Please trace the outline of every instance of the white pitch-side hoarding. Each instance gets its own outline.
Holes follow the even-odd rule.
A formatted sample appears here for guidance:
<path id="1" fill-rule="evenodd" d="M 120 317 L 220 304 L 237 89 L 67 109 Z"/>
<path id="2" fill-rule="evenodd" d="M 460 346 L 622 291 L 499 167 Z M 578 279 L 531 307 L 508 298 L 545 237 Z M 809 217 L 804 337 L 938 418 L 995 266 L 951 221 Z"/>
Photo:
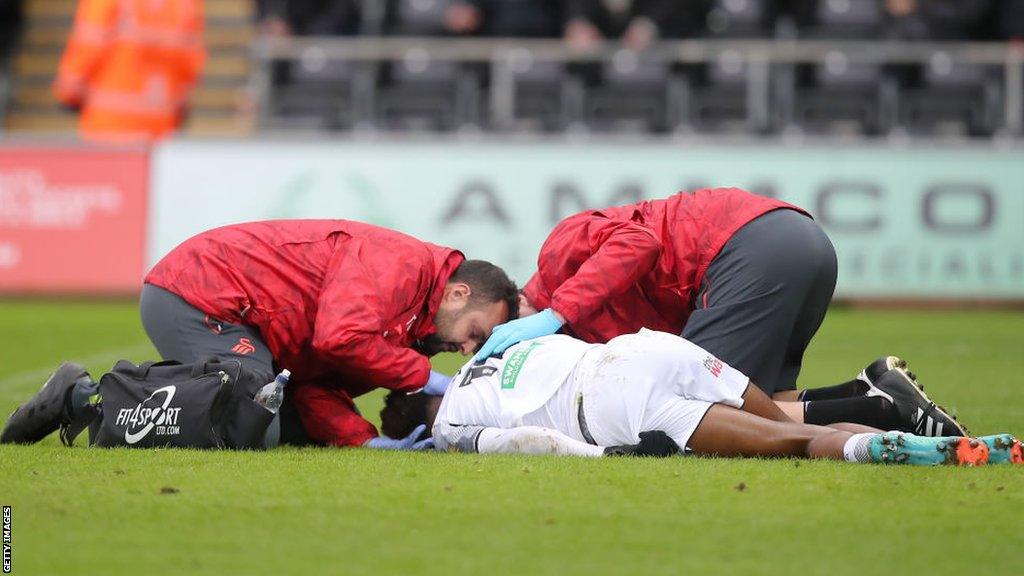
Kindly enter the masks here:
<path id="1" fill-rule="evenodd" d="M 149 264 L 191 235 L 223 224 L 271 218 L 351 218 L 391 227 L 429 241 L 459 248 L 469 257 L 493 260 L 522 283 L 532 273 L 538 249 L 556 220 L 582 209 L 668 196 L 679 190 L 707 186 L 736 186 L 785 199 L 808 209 L 825 227 L 837 247 L 840 261 L 839 295 L 854 297 L 915 297 L 1024 298 L 1024 151 L 970 148 L 893 149 L 881 147 L 687 146 L 672 144 L 607 144 L 455 142 L 431 143 L 339 142 L 335 143 L 177 141 L 158 146 L 154 156 L 149 235 Z"/>

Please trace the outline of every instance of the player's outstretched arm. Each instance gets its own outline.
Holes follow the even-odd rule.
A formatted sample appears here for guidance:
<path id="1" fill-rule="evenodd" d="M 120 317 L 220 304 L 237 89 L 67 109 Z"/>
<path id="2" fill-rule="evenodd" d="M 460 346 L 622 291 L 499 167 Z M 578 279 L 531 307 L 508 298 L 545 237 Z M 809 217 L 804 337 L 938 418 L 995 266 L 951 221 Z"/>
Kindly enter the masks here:
<path id="1" fill-rule="evenodd" d="M 556 430 L 542 427 L 526 426 L 508 429 L 494 428 L 486 428 L 481 431 L 478 441 L 479 453 L 517 453 L 537 455 L 547 454 L 577 456 L 604 456 L 604 448 L 576 440 Z"/>
<path id="2" fill-rule="evenodd" d="M 528 426 L 505 429 L 493 427 L 471 426 L 455 426 L 439 422 L 433 429 L 436 448 L 443 450 L 483 453 L 513 453 L 537 455 L 604 456 L 649 456 L 664 457 L 680 453 L 678 445 L 662 431 L 644 432 L 640 434 L 640 443 L 633 445 L 603 447 L 576 440 L 556 430 L 542 427 Z"/>
<path id="3" fill-rule="evenodd" d="M 527 426 L 506 429 L 473 425 L 455 425 L 437 421 L 432 430 L 436 448 L 440 450 L 475 453 L 515 453 L 541 455 L 546 454 L 584 456 L 604 456 L 604 448 L 573 439 L 556 430 L 541 427 Z"/>

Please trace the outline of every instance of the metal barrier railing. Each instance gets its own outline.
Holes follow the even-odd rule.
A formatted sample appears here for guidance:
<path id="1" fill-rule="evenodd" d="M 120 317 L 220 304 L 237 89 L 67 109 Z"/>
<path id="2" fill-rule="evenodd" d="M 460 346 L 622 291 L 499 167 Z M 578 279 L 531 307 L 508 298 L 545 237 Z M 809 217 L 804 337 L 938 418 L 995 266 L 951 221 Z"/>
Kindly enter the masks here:
<path id="1" fill-rule="evenodd" d="M 748 112 L 755 123 L 769 115 L 770 69 L 775 64 L 822 64 L 839 54 L 852 64 L 926 64 L 939 56 L 955 63 L 996 66 L 1002 67 L 1003 99 L 1002 134 L 1020 136 L 1024 131 L 1024 45 L 1006 43 L 789 40 L 683 40 L 659 42 L 643 53 L 641 57 L 681 64 L 708 64 L 725 57 L 747 66 L 746 85 Z M 322 60 L 355 62 L 399 62 L 414 52 L 434 60 L 461 63 L 484 63 L 490 66 L 491 80 L 488 88 L 492 125 L 499 129 L 510 126 L 514 117 L 515 66 L 525 59 L 536 62 L 570 63 L 597 63 L 609 61 L 624 51 L 618 44 L 609 42 L 589 51 L 574 50 L 560 40 L 510 39 L 460 39 L 389 37 L 304 37 L 285 39 L 260 39 L 253 43 L 252 52 L 255 65 L 251 83 L 258 101 L 265 102 L 271 86 L 271 66 L 274 61 L 300 60 L 313 49 Z"/>

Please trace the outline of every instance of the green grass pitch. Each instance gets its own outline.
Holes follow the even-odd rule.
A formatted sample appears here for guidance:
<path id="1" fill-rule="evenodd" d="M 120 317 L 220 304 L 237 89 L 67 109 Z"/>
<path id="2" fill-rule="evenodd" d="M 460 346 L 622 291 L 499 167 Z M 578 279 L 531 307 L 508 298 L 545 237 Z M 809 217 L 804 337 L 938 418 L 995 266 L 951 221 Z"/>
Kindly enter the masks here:
<path id="1" fill-rule="evenodd" d="M 1024 468 L 1004 466 L 973 469 L 861 466 L 830 462 L 734 460 L 683 458 L 656 461 L 438 454 L 407 454 L 335 449 L 285 449 L 264 453 L 66 449 L 53 436 L 37 447 L 0 447 L 0 504 L 12 506 L 13 574 L 343 574 L 347 575 L 458 574 L 743 574 L 852 574 L 1024 574 Z M 875 312 L 832 310 L 807 356 L 801 386 L 827 385 L 849 378 L 875 357 L 892 352 L 906 357 L 934 398 L 952 408 L 978 433 L 1024 430 L 1024 314 L 1004 312 Z M 133 302 L 0 301 L 0 411 L 4 416 L 34 391 L 61 360 L 79 359 L 97 376 L 123 356 L 139 361 L 154 357 L 139 324 Z M 359 401 L 366 416 L 375 420 L 382 396 L 374 394 Z M 445 358 L 438 367 L 452 372 L 459 359 Z"/>

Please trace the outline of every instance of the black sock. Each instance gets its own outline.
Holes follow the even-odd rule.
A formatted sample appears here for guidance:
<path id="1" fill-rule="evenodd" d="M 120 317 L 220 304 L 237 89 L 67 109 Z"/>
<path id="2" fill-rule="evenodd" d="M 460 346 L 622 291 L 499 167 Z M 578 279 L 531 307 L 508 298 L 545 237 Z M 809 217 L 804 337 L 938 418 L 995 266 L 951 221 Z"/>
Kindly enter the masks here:
<path id="1" fill-rule="evenodd" d="M 89 404 L 91 397 L 98 393 L 98 384 L 87 376 L 82 376 L 68 392 L 66 398 L 66 410 L 68 415 L 72 420 L 78 417 Z"/>
<path id="2" fill-rule="evenodd" d="M 868 391 L 868 384 L 857 379 L 853 379 L 844 383 L 826 387 L 806 389 L 801 392 L 798 400 L 805 401 L 812 401 L 829 400 L 862 396 Z"/>
<path id="3" fill-rule="evenodd" d="M 859 397 L 812 401 L 805 403 L 804 418 L 806 424 L 826 425 L 845 422 L 866 425 L 886 431 L 904 428 L 899 413 L 895 406 L 885 398 L 861 396 Z"/>

